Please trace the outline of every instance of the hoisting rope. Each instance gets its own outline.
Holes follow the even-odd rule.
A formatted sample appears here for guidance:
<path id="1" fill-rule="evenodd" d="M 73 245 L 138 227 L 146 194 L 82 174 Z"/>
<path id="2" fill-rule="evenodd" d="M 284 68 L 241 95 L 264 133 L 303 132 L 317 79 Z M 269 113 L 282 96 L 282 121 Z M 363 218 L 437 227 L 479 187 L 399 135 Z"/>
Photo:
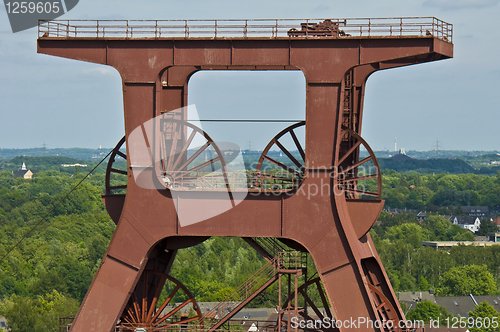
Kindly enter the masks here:
<path id="1" fill-rule="evenodd" d="M 77 183 L 60 201 L 54 205 L 54 206 L 50 211 L 46 213 L 42 219 L 36 224 L 24 235 L 22 237 L 0 260 L 0 264 L 17 246 L 19 246 L 22 241 L 27 238 L 29 234 L 33 232 L 35 228 L 39 226 L 65 199 L 67 199 L 72 192 L 89 176 L 90 176 L 95 169 L 115 150 L 113 148 L 105 157 L 101 159 L 102 160 Z"/>

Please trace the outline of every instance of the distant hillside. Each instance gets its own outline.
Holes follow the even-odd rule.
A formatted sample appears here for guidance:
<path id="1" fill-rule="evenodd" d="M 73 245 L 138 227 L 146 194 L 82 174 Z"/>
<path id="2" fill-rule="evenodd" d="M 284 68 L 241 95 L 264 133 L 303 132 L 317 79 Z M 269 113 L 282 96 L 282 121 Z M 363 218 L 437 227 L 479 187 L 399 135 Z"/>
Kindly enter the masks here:
<path id="1" fill-rule="evenodd" d="M 0 149 L 0 159 L 10 159 L 19 156 L 55 156 L 68 157 L 77 159 L 82 160 L 99 159 L 106 155 L 112 148 L 95 149 L 77 148 L 57 148 L 53 149 L 39 148 L 31 148 L 29 149 Z"/>
<path id="2" fill-rule="evenodd" d="M 74 158 L 82 160 L 96 159 L 105 155 L 113 147 L 99 149 L 77 148 L 55 148 L 51 149 L 43 148 L 11 149 L 0 149 L 0 159 L 10 159 L 17 156 L 62 156 Z M 436 159 L 451 158 L 459 158 L 472 161 L 476 160 L 486 162 L 493 160 L 500 160 L 500 156 L 497 151 L 467 151 L 461 150 L 421 151 L 407 150 L 406 155 L 412 158 L 419 159 L 427 159 L 432 158 Z M 397 152 L 386 150 L 373 151 L 378 158 L 389 158 L 397 154 Z M 244 150 L 244 152 L 251 155 L 256 154 L 260 156 L 261 151 L 254 151 Z M 366 156 L 368 152 L 362 151 L 360 156 Z M 298 151 L 290 151 L 293 153 Z"/>
<path id="3" fill-rule="evenodd" d="M 97 160 L 84 160 L 60 156 L 18 156 L 8 160 L 4 160 L 0 159 L 0 171 L 15 171 L 21 168 L 23 162 L 28 170 L 37 171 L 56 170 L 62 172 L 67 172 L 72 173 L 75 171 L 75 167 L 63 167 L 62 164 L 70 165 L 79 164 L 83 165 L 84 163 L 88 167 L 79 167 L 79 169 L 83 171 L 87 170 L 91 170 L 93 166 L 97 163 Z M 97 172 L 104 172 L 100 168 Z M 104 166 L 99 167 L 104 169 Z"/>
<path id="4" fill-rule="evenodd" d="M 379 165 L 382 170 L 387 169 L 391 169 L 400 172 L 415 171 L 423 174 L 442 173 L 460 174 L 467 173 L 476 173 L 476 170 L 466 162 L 460 159 L 415 159 L 402 155 L 396 155 L 390 158 L 377 158 Z"/>
<path id="5" fill-rule="evenodd" d="M 434 151 L 423 152 L 415 151 L 407 151 L 406 155 L 396 154 L 390 151 L 375 151 L 381 169 L 391 169 L 399 172 L 416 171 L 423 174 L 444 173 L 458 174 L 463 173 L 471 173 L 493 175 L 500 171 L 500 155 L 495 151 L 456 151 L 439 151 L 439 155 Z M 59 148 L 53 149 L 33 148 L 31 149 L 0 149 L 0 171 L 5 170 L 13 171 L 19 169 L 24 161 L 28 168 L 39 170 L 55 169 L 65 172 L 74 171 L 67 168 L 63 169 L 60 165 L 77 163 L 93 165 L 108 153 L 112 148 L 95 149 L 75 148 Z M 247 169 L 254 169 L 262 152 L 245 150 L 241 152 Z M 268 155 L 283 163 L 291 165 L 291 161 L 283 154 L 278 151 L 270 151 Z M 298 151 L 290 151 L 295 157 L 300 159 Z M 366 157 L 368 152 L 362 151 L 359 156 Z M 50 159 L 55 156 L 60 159 Z"/>
<path id="6" fill-rule="evenodd" d="M 48 157 L 43 156 L 37 157 L 22 156 L 18 156 L 13 158 L 8 161 L 10 164 L 19 165 L 25 163 L 28 167 L 51 166 L 59 166 L 62 164 L 71 164 L 82 163 L 82 161 L 78 159 L 68 157 L 56 156 L 46 156 Z"/>
<path id="7" fill-rule="evenodd" d="M 482 158 L 489 161 L 489 157 L 493 155 L 497 155 L 498 151 L 476 151 L 454 150 L 443 150 L 435 151 L 437 150 L 424 151 L 406 150 L 406 155 L 412 158 L 419 159 L 433 159 L 456 158 L 469 159 Z M 374 152 L 377 158 L 388 158 L 398 154 L 397 152 L 386 150 L 378 150 Z"/>

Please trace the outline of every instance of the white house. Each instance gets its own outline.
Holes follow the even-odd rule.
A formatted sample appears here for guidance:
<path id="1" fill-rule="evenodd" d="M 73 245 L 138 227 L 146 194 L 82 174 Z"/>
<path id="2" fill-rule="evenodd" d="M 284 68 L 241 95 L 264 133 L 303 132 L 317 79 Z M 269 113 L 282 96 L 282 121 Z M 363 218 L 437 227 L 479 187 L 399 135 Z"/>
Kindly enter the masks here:
<path id="1" fill-rule="evenodd" d="M 449 219 L 452 223 L 457 225 L 464 229 L 470 230 L 471 232 L 475 233 L 479 230 L 481 223 L 479 217 L 461 216 L 451 216 Z"/>

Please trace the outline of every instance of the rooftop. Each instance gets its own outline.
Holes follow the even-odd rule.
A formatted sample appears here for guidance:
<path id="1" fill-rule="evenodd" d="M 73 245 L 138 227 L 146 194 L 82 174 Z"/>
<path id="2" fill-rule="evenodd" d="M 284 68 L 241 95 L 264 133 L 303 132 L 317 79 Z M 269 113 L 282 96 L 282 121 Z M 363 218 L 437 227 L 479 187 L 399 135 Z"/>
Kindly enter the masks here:
<path id="1" fill-rule="evenodd" d="M 482 241 L 421 241 L 422 246 L 427 246 L 437 248 L 447 248 L 460 245 L 471 245 L 476 246 L 483 247 L 487 246 L 500 245 L 500 242 Z"/>
<path id="2" fill-rule="evenodd" d="M 454 297 L 437 297 L 435 302 L 439 305 L 444 306 L 448 312 L 456 316 L 464 317 L 468 317 L 468 313 L 476 308 L 475 304 L 470 296 L 456 296 Z M 499 310 L 500 297 L 494 295 L 492 296 L 474 296 L 474 298 L 478 304 L 485 301 L 491 305 L 497 310 Z"/>

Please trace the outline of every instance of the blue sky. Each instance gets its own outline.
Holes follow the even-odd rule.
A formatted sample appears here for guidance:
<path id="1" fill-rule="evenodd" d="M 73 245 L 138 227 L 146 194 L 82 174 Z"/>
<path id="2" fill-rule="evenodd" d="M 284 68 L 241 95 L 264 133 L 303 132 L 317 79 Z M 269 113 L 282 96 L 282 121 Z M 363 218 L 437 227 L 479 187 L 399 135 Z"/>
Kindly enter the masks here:
<path id="1" fill-rule="evenodd" d="M 409 150 L 430 150 L 438 138 L 442 149 L 471 150 L 500 150 L 500 110 L 496 98 L 498 92 L 500 37 L 496 23 L 500 14 L 500 0 L 400 0 L 378 1 L 363 0 L 347 1 L 307 1 L 289 0 L 285 1 L 173 0 L 80 0 L 79 4 L 62 18 L 67 19 L 215 19 L 246 18 L 314 18 L 433 16 L 454 24 L 455 59 L 377 72 L 368 79 L 362 135 L 375 150 L 394 149 L 394 137 L 397 136 L 398 146 Z M 45 143 L 48 148 L 65 147 L 113 147 L 123 134 L 123 112 L 121 80 L 117 72 L 110 67 L 36 54 L 36 28 L 13 34 L 10 29 L 6 12 L 3 6 L 0 11 L 0 148 L 21 148 L 40 147 Z M 253 118 L 269 117 L 272 109 L 272 118 L 303 118 L 304 82 L 300 73 L 285 77 L 270 73 L 239 76 L 233 73 L 197 73 L 190 83 L 190 101 L 196 104 L 201 117 L 212 116 L 217 108 L 223 114 L 234 114 L 235 107 L 242 115 L 252 114 Z M 235 140 L 246 149 L 250 140 L 253 148 L 260 150 L 279 128 L 257 127 L 249 131 L 254 135 Z M 221 88 L 224 83 L 234 90 L 224 95 Z"/>

